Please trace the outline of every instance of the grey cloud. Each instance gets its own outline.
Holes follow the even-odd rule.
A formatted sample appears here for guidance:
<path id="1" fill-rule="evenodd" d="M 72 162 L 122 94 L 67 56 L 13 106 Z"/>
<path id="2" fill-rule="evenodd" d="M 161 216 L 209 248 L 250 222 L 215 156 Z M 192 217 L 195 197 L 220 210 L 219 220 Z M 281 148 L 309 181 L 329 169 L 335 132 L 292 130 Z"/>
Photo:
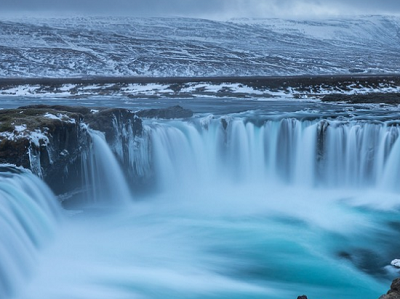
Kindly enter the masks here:
<path id="1" fill-rule="evenodd" d="M 334 1 L 330 0 L 67 0 L 1 0 L 1 11 L 10 13 L 49 12 L 91 14 L 117 14 L 137 16 L 169 16 L 173 15 L 184 16 L 195 16 L 215 18 L 218 17 L 272 17 L 322 15 L 365 14 L 372 14 L 387 13 L 396 14 L 400 13 L 400 1 L 396 0 L 338 0 Z"/>
<path id="2" fill-rule="evenodd" d="M 217 12 L 223 8 L 226 0 L 204 0 L 200 1 L 196 0 L 70 0 L 66 1 L 54 0 L 2 0 L 1 10 L 12 12 L 30 12 L 28 11 L 39 12 L 54 11 L 62 13 L 72 12 L 94 14 L 100 13 L 107 14 L 114 14 L 141 15 L 158 15 L 189 14 L 193 15 L 197 14 Z"/>

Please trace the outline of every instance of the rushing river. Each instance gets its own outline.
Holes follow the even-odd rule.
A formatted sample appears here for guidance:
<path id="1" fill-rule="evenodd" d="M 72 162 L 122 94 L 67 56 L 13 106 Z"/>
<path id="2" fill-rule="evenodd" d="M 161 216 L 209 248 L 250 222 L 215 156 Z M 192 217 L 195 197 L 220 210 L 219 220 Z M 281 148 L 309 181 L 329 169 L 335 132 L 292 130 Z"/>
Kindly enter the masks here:
<path id="1" fill-rule="evenodd" d="M 87 183 L 91 187 L 82 205 L 65 203 L 64 207 L 52 205 L 56 200 L 44 184 L 25 171 L 6 168 L 0 180 L 0 191 L 4 200 L 1 207 L 2 219 L 7 224 L 2 233 L 0 264 L 0 290 L 2 298 L 41 299 L 196 298 L 294 298 L 305 293 L 310 298 L 338 299 L 355 298 L 374 299 L 385 293 L 392 278 L 400 274 L 389 265 L 392 259 L 399 258 L 400 198 L 400 114 L 395 110 L 329 105 L 316 102 L 260 101 L 210 98 L 194 100 L 179 100 L 178 104 L 194 110 L 195 117 L 185 120 L 145 120 L 143 137 L 131 140 L 129 164 L 121 166 L 113 153 L 119 146 L 109 147 L 98 132 L 92 131 L 93 149 L 82 163 Z M 82 100 L 70 100 L 70 105 L 127 107 L 134 110 L 177 104 L 177 100 L 142 100 L 89 98 Z M 4 108 L 31 104 L 38 100 L 23 98 L 18 101 L 5 99 Z M 123 166 L 148 183 L 143 187 L 124 176 Z M 60 99 L 47 99 L 45 104 L 58 104 Z"/>

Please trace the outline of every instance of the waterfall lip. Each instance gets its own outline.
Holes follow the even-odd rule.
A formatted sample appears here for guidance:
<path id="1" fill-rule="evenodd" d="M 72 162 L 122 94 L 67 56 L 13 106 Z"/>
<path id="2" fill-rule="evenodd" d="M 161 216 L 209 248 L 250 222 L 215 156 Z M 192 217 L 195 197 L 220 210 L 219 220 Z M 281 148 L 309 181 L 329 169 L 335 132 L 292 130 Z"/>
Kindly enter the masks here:
<path id="1" fill-rule="evenodd" d="M 98 205 L 108 206 L 117 203 L 121 205 L 127 205 L 131 200 L 132 196 L 125 177 L 117 159 L 110 146 L 105 139 L 105 133 L 97 130 L 92 129 L 87 123 L 81 123 L 81 129 L 86 131 L 90 135 L 91 143 L 88 152 L 81 156 L 82 170 L 84 174 L 83 179 L 83 183 L 87 186 L 91 186 L 91 188 L 87 188 L 87 196 L 89 199 L 89 205 L 95 203 Z"/>
<path id="2" fill-rule="evenodd" d="M 357 110 L 358 111 L 349 110 L 323 111 L 303 109 L 292 112 L 287 112 L 265 111 L 262 109 L 250 109 L 245 111 L 226 113 L 195 113 L 193 117 L 189 119 L 164 119 L 160 118 L 154 119 L 143 119 L 143 124 L 149 125 L 151 126 L 156 124 L 171 123 L 199 122 L 206 125 L 211 119 L 223 119 L 227 120 L 234 119 L 244 119 L 251 122 L 251 121 L 260 122 L 272 120 L 279 121 L 285 119 L 296 119 L 301 121 L 310 120 L 326 120 L 335 123 L 341 124 L 354 122 L 363 123 L 383 124 L 394 125 L 400 125 L 400 114 L 396 111 L 389 113 L 385 111 Z"/>
<path id="3" fill-rule="evenodd" d="M 121 145 L 128 140 L 126 148 L 139 156 L 138 160 L 154 157 L 155 172 L 160 183 L 160 202 L 155 202 L 164 215 L 148 219 L 158 225 L 161 217 L 168 215 L 199 218 L 210 217 L 235 219 L 261 218 L 285 214 L 290 221 L 280 221 L 286 225 L 300 228 L 297 219 L 304 220 L 306 230 L 313 227 L 322 228 L 324 233 L 329 232 L 351 237 L 357 232 L 357 227 L 372 228 L 376 225 L 368 221 L 367 213 L 355 213 L 340 205 L 336 193 L 331 195 L 324 191 L 311 189 L 319 179 L 316 167 L 318 154 L 319 139 L 325 128 L 332 137 L 329 145 L 346 144 L 347 136 L 370 140 L 370 136 L 379 135 L 379 142 L 390 129 L 379 125 L 381 121 L 372 123 L 364 119 L 374 112 L 341 110 L 339 116 L 328 118 L 334 112 L 329 111 L 321 117 L 318 110 L 282 112 L 276 115 L 270 111 L 266 112 L 260 109 L 221 115 L 200 113 L 189 119 L 150 119 L 145 121 L 144 132 L 138 140 L 129 138 L 137 136 L 115 121 L 112 128 L 116 130 Z M 81 128 L 91 135 L 91 146 L 85 158 L 94 162 L 86 167 L 96 176 L 91 182 L 96 181 L 93 189 L 107 189 L 115 194 L 121 182 L 114 171 L 120 170 L 118 162 L 115 170 L 109 164 L 119 154 L 109 155 L 113 145 L 105 141 L 105 132 L 93 131 L 87 123 L 81 123 Z M 108 213 L 114 208 L 128 210 L 138 208 L 129 201 L 109 201 L 108 192 L 104 197 L 105 201 L 95 202 L 81 218 L 94 215 L 97 219 L 97 211 Z M 344 156 L 339 146 L 327 165 L 328 173 L 332 170 L 339 175 L 326 178 L 342 187 L 341 177 L 347 171 L 349 179 L 358 176 L 350 169 L 344 170 L 335 158 Z M 370 153 L 367 141 L 361 145 L 351 143 L 346 157 L 356 164 L 360 148 L 366 159 Z M 279 176 L 296 186 L 291 191 L 285 184 L 272 181 L 267 185 L 264 180 Z M 152 146 L 145 145 L 135 152 L 135 142 L 143 141 L 147 137 L 152 138 Z M 132 198 L 128 190 L 121 193 L 120 199 Z M 110 224 L 100 219 L 96 226 L 102 234 L 101 225 Z M 96 247 L 91 244 L 86 254 L 95 254 Z M 161 202 L 165 195 L 176 198 L 172 203 L 168 200 Z M 120 239 L 105 239 L 119 246 Z M 365 204 L 364 194 L 360 194 L 360 204 Z M 97 246 L 99 253 L 108 246 Z M 87 234 L 81 238 L 89 241 L 91 236 Z M 353 168 L 359 169 L 366 163 L 360 163 Z M 121 263 L 128 263 L 121 254 Z M 379 111 L 378 118 L 383 118 L 384 113 Z M 234 230 L 234 239 L 240 239 Z M 354 180 L 354 184 L 358 188 L 358 180 Z M 313 121 L 307 120 L 308 115 L 312 117 Z M 230 222 L 221 225 L 232 226 Z M 303 190 L 296 185 L 305 186 Z M 347 194 L 347 190 L 339 190 Z M 177 225 L 177 231 L 182 227 Z M 159 244 L 154 249 L 159 250 Z"/>
<path id="4" fill-rule="evenodd" d="M 26 173 L 31 173 L 31 171 L 21 166 L 17 166 L 14 164 L 10 164 L 4 163 L 6 164 L 0 164 L 0 177 L 5 176 L 11 176 Z"/>

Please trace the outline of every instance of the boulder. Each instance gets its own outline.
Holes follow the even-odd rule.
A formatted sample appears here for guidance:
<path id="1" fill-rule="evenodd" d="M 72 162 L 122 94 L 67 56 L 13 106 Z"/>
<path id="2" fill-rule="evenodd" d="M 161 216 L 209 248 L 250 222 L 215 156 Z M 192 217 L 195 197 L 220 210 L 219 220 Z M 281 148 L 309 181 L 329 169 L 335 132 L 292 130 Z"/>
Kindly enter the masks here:
<path id="1" fill-rule="evenodd" d="M 379 299 L 400 299 L 400 278 L 396 278 L 392 283 L 390 289 L 387 293 L 387 294 L 381 296 Z"/>
<path id="2" fill-rule="evenodd" d="M 395 281 L 394 279 L 391 285 L 391 288 L 389 292 L 391 293 L 394 292 L 400 292 L 400 278 L 396 278 Z"/>

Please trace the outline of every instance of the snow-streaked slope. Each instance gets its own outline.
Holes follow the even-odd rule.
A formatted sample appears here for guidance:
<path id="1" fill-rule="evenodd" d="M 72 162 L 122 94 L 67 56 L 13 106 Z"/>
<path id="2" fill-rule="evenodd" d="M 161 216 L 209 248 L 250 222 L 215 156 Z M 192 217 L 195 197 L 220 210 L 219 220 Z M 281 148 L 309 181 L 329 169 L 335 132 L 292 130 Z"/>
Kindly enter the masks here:
<path id="1" fill-rule="evenodd" d="M 197 98 L 212 97 L 223 98 L 221 97 L 234 98 L 273 99 L 279 98 L 282 99 L 304 99 L 308 100 L 319 99 L 329 94 L 352 95 L 361 95 L 378 93 L 385 94 L 400 93 L 400 87 L 398 83 L 389 80 L 385 80 L 377 84 L 372 84 L 367 82 L 351 81 L 333 85 L 325 84 L 321 84 L 293 86 L 287 85 L 277 88 L 273 88 L 266 86 L 257 86 L 236 82 L 215 83 L 206 81 L 202 82 L 188 82 L 179 84 L 159 83 L 127 83 L 123 84 L 119 83 L 113 84 L 63 84 L 54 85 L 40 84 L 24 84 L 18 85 L 0 86 L 0 97 L 4 96 L 29 97 L 53 97 L 57 98 L 70 97 L 85 98 L 93 95 L 112 96 L 116 96 L 132 98 Z"/>
<path id="2" fill-rule="evenodd" d="M 354 19 L 336 19 L 321 21 L 299 21 L 275 19 L 237 19 L 223 22 L 197 19 L 171 18 L 108 18 L 102 17 L 38 19 L 3 19 L 0 23 L 0 77 L 62 77 L 96 75 L 119 76 L 219 76 L 327 74 L 356 72 L 388 73 L 396 73 L 400 64 L 400 17 L 367 16 Z"/>

